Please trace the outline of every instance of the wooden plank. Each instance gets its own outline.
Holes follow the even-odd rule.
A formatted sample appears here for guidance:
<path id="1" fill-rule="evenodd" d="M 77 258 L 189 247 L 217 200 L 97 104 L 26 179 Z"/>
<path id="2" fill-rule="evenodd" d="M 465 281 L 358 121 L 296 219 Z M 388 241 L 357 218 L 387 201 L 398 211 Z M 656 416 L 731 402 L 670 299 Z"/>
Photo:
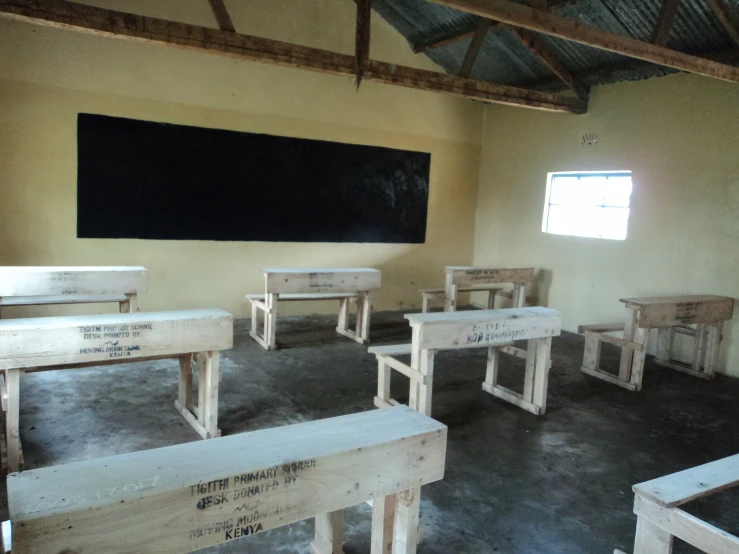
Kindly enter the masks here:
<path id="1" fill-rule="evenodd" d="M 43 305 L 74 304 L 105 303 L 113 302 L 118 303 L 127 301 L 128 297 L 124 294 L 103 294 L 99 295 L 69 295 L 47 296 L 24 296 L 6 297 L 0 298 L 0 306 L 20 306 Z"/>
<path id="2" fill-rule="evenodd" d="M 734 43 L 736 47 L 739 47 L 739 18 L 732 10 L 725 0 L 706 0 L 721 24 Z"/>
<path id="3" fill-rule="evenodd" d="M 5 266 L 0 268 L 0 297 L 23 296 L 107 295 L 145 292 L 147 288 L 147 270 L 143 267 L 77 267 Z"/>
<path id="4" fill-rule="evenodd" d="M 637 518 L 637 526 L 635 539 L 634 554 L 672 554 L 673 550 L 674 537 L 667 531 L 647 520 L 641 517 Z"/>
<path id="5" fill-rule="evenodd" d="M 587 100 L 589 96 L 589 92 L 575 77 L 554 54 L 550 52 L 532 32 L 524 29 L 520 29 L 509 26 L 505 26 L 515 38 L 516 38 L 542 63 L 575 93 L 580 99 Z"/>
<path id="6" fill-rule="evenodd" d="M 708 495 L 732 488 L 739 484 L 739 454 L 729 457 L 632 486 L 635 493 L 664 507 L 670 508 L 675 507 Z"/>
<path id="7" fill-rule="evenodd" d="M 370 56 L 371 18 L 371 0 L 355 0 L 357 8 L 356 21 L 355 46 L 354 66 L 356 77 L 356 85 L 358 89 L 363 76 L 366 63 Z"/>
<path id="8" fill-rule="evenodd" d="M 694 370 L 690 365 L 681 363 L 681 362 L 674 360 L 665 361 L 657 359 L 653 360 L 657 364 L 691 376 L 709 380 L 714 379 L 716 375 Z"/>
<path id="9" fill-rule="evenodd" d="M 353 293 L 379 289 L 381 285 L 381 272 L 375 269 L 367 268 L 264 268 L 263 272 L 265 277 L 265 284 L 267 293 L 308 293 L 312 294 L 331 293 Z"/>
<path id="10" fill-rule="evenodd" d="M 580 21 L 564 18 L 545 11 L 536 9 L 506 0 L 429 0 L 435 3 L 519 27 L 630 57 L 688 72 L 732 82 L 739 82 L 739 68 L 697 57 L 597 28 Z"/>
<path id="11" fill-rule="evenodd" d="M 708 295 L 692 295 L 690 296 L 676 296 L 620 299 L 626 306 L 638 308 L 641 313 L 639 325 L 642 328 L 668 327 L 702 323 L 715 323 L 732 319 L 735 299 L 729 297 Z"/>
<path id="12" fill-rule="evenodd" d="M 578 334 L 583 335 L 587 332 L 594 333 L 603 333 L 620 331 L 624 331 L 625 327 L 625 323 L 614 323 L 612 324 L 598 324 L 582 325 L 578 327 Z"/>
<path id="13" fill-rule="evenodd" d="M 135 313 L 0 320 L 0 369 L 48 367 L 69 364 L 127 360 L 157 356 L 178 355 L 186 353 L 228 349 L 232 347 L 233 337 L 233 318 L 231 314 L 222 310 L 187 310 L 187 311 Z"/>
<path id="14" fill-rule="evenodd" d="M 659 46 L 666 46 L 668 42 L 680 4 L 680 0 L 662 0 L 661 6 L 651 38 L 651 42 Z"/>
<path id="15" fill-rule="evenodd" d="M 679 509 L 667 509 L 637 495 L 635 499 L 634 512 L 639 517 L 639 522 L 645 520 L 662 531 L 663 536 L 670 535 L 669 547 L 672 545 L 672 537 L 678 538 L 709 554 L 736 554 L 739 550 L 739 538 L 701 520 Z M 635 554 L 669 554 L 673 550 L 665 547 L 661 550 L 653 547 L 649 549 L 640 549 L 635 545 Z"/>
<path id="16" fill-rule="evenodd" d="M 469 77 L 483 45 L 491 24 L 490 20 L 482 19 L 477 24 L 476 29 L 466 53 L 458 75 L 465 78 Z"/>
<path id="17" fill-rule="evenodd" d="M 222 31 L 235 32 L 235 28 L 223 0 L 208 0 L 219 27 Z"/>
<path id="18" fill-rule="evenodd" d="M 406 314 L 405 318 L 409 320 L 412 327 L 421 329 L 421 340 L 419 344 L 421 349 L 458 349 L 507 344 L 511 341 L 561 335 L 561 317 L 558 311 L 549 308 L 535 307 L 494 310 L 477 310 L 461 312 L 448 312 L 421 314 Z"/>
<path id="19" fill-rule="evenodd" d="M 529 282 L 533 280 L 534 276 L 534 267 L 474 267 L 448 266 L 444 268 L 446 273 L 451 278 L 452 282 L 460 288 L 483 283 L 487 284 L 504 283 Z"/>
<path id="20" fill-rule="evenodd" d="M 375 346 L 368 348 L 368 353 L 373 354 L 385 356 L 406 355 L 410 355 L 412 352 L 412 344 L 397 344 L 399 345 Z"/>
<path id="21" fill-rule="evenodd" d="M 180 49 L 204 52 L 264 63 L 274 64 L 336 75 L 354 75 L 354 56 L 272 40 L 121 12 L 60 0 L 46 0 L 42 3 L 32 0 L 0 0 L 0 17 L 47 26 L 127 40 L 152 42 Z M 481 101 L 568 113 L 586 113 L 587 105 L 580 100 L 556 94 L 538 92 L 520 88 L 462 78 L 441 73 L 370 60 L 367 64 L 364 79 L 420 90 L 452 94 Z"/>
<path id="22" fill-rule="evenodd" d="M 444 474 L 447 427 L 404 406 L 277 428 L 234 435 L 228 437 L 35 470 L 13 475 L 8 479 L 9 509 L 14 528 L 14 543 L 19 553 L 38 554 L 61 551 L 151 554 L 165 552 L 189 552 L 340 509 L 439 480 Z"/>
<path id="23" fill-rule="evenodd" d="M 491 386 L 487 382 L 483 382 L 482 387 L 484 391 L 489 393 L 516 406 L 521 408 L 535 415 L 541 415 L 541 409 L 534 404 L 524 399 L 522 395 L 500 385 Z"/>
<path id="24" fill-rule="evenodd" d="M 307 293 L 302 294 L 296 293 L 294 294 L 280 294 L 278 300 L 281 301 L 307 301 L 314 300 L 318 301 L 327 300 L 356 299 L 358 295 L 355 293 Z M 248 301 L 255 301 L 264 300 L 266 296 L 265 294 L 250 294 L 245 296 Z M 262 302 L 261 306 L 265 306 Z"/>
<path id="25" fill-rule="evenodd" d="M 622 380 L 617 376 L 604 371 L 598 368 L 594 369 L 583 365 L 581 368 L 581 372 L 621 387 L 631 391 L 636 391 L 636 385 L 633 384 L 627 381 Z"/>
<path id="26" fill-rule="evenodd" d="M 442 47 L 457 41 L 472 37 L 473 37 L 477 29 L 477 24 L 458 30 L 446 33 L 441 35 L 413 45 L 412 48 L 415 53 L 424 53 L 432 49 Z"/>

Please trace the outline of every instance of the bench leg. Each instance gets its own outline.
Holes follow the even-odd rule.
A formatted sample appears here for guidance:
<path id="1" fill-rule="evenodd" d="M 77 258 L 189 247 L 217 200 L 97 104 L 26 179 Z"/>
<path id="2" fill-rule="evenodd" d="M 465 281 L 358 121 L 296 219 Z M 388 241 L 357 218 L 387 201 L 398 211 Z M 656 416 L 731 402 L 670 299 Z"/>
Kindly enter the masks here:
<path id="1" fill-rule="evenodd" d="M 703 371 L 706 347 L 707 329 L 707 324 L 698 324 L 696 328 L 694 347 L 693 352 L 692 368 L 694 372 L 699 372 Z"/>
<path id="2" fill-rule="evenodd" d="M 132 294 L 126 293 L 126 300 L 119 303 L 119 313 L 133 313 L 137 310 L 136 305 L 136 301 L 137 297 L 136 294 Z"/>
<path id="3" fill-rule="evenodd" d="M 252 335 L 258 335 L 258 327 L 259 323 L 258 319 L 259 315 L 259 310 L 256 304 L 252 302 L 251 305 L 251 329 Z"/>
<path id="4" fill-rule="evenodd" d="M 514 285 L 512 297 L 512 308 L 521 308 L 525 306 L 526 298 L 526 283 L 521 282 L 519 283 L 515 283 Z"/>
<path id="5" fill-rule="evenodd" d="M 9 472 L 17 472 L 22 470 L 22 454 L 19 429 L 20 425 L 19 420 L 19 398 L 20 378 L 21 370 L 17 369 L 9 369 L 5 371 L 6 383 L 8 394 L 8 407 L 6 417 L 6 441 L 8 465 Z"/>
<path id="6" fill-rule="evenodd" d="M 638 351 L 632 351 L 632 365 L 630 383 L 634 386 L 636 391 L 642 390 L 642 384 L 646 351 L 646 345 L 648 338 L 649 329 L 640 328 L 637 324 L 633 334 L 633 340 L 644 347 Z"/>
<path id="7" fill-rule="evenodd" d="M 391 399 L 390 395 L 391 377 L 392 372 L 391 367 L 385 364 L 382 360 L 378 359 L 378 399 L 384 403 L 389 403 Z"/>
<path id="8" fill-rule="evenodd" d="M 393 539 L 393 554 L 416 554 L 419 535 L 420 487 L 397 493 L 396 496 L 395 517 Z"/>
<path id="9" fill-rule="evenodd" d="M 622 346 L 619 370 L 619 380 L 626 382 L 631 382 L 631 373 L 633 361 L 633 350 L 626 346 Z M 636 326 L 637 316 L 637 311 L 626 307 L 626 315 L 623 338 L 628 341 L 634 341 L 634 334 Z"/>
<path id="10" fill-rule="evenodd" d="M 322 514 L 315 517 L 315 538 L 310 547 L 310 554 L 343 554 L 342 544 L 343 542 L 344 510 L 339 510 L 333 512 Z"/>
<path id="11" fill-rule="evenodd" d="M 270 351 L 276 349 L 276 317 L 277 313 L 276 310 L 278 295 L 273 293 L 271 293 L 266 295 L 265 302 L 268 309 L 265 313 L 264 339 Z"/>
<path id="12" fill-rule="evenodd" d="M 429 309 L 429 298 L 426 294 L 422 294 L 422 313 L 428 313 Z"/>
<path id="13" fill-rule="evenodd" d="M 392 554 L 393 542 L 393 536 L 395 517 L 396 495 L 395 494 L 373 499 L 371 542 L 370 554 Z"/>
<path id="14" fill-rule="evenodd" d="M 201 353 L 199 359 L 199 384 L 198 391 L 199 395 L 198 408 L 198 419 L 205 432 L 204 438 L 214 438 L 220 436 L 220 431 L 217 426 L 218 412 L 219 363 L 219 351 L 210 351 Z"/>
<path id="15" fill-rule="evenodd" d="M 671 554 L 673 550 L 674 537 L 668 532 L 653 524 L 642 517 L 638 517 L 634 550 L 634 554 Z"/>
<path id="16" fill-rule="evenodd" d="M 432 409 L 433 379 L 434 361 L 435 350 L 424 350 L 418 351 L 414 350 L 411 357 L 411 368 L 415 369 L 421 373 L 427 378 L 425 384 L 414 378 L 410 378 L 411 391 L 409 397 L 409 407 L 430 417 Z M 415 340 L 416 331 L 414 329 L 414 343 L 418 344 Z"/>
<path id="17" fill-rule="evenodd" d="M 585 337 L 585 346 L 583 358 L 583 367 L 584 367 L 590 370 L 597 370 L 600 368 L 601 346 L 601 342 L 597 336 L 588 333 Z"/>

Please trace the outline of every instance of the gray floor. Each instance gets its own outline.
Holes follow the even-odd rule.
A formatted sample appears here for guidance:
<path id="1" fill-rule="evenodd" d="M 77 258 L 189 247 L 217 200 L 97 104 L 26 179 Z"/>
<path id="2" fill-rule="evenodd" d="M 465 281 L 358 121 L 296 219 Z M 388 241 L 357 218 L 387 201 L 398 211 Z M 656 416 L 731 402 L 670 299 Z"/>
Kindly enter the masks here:
<path id="1" fill-rule="evenodd" d="M 424 487 L 421 520 L 425 535 L 419 553 L 516 553 L 609 554 L 617 547 L 631 553 L 635 526 L 630 485 L 739 452 L 739 381 L 723 378 L 709 383 L 656 366 L 647 359 L 644 392 L 632 393 L 578 373 L 584 341 L 576 335 L 566 334 L 554 340 L 547 415 L 538 418 L 481 391 L 485 368 L 485 349 L 442 353 L 437 356 L 433 416 L 450 427 L 445 480 Z M 21 387 L 21 432 L 27 469 L 198 440 L 196 434 L 173 409 L 178 371 L 176 361 L 111 366 L 101 369 L 56 371 L 25 375 Z M 336 334 L 334 317 L 280 318 L 277 337 L 283 349 L 267 353 L 247 336 L 246 321 L 237 321 L 234 348 L 222 355 L 219 424 L 225 435 L 369 410 L 376 387 L 376 362 L 363 347 Z M 225 553 L 307 552 L 314 525 L 308 521 L 202 551 Z M 739 494 L 729 492 L 685 508 L 730 532 L 739 533 Z M 360 505 L 347 512 L 345 554 L 369 554 L 370 508 Z M 372 331 L 375 344 L 408 342 L 411 333 L 400 311 L 373 314 Z M 522 362 L 503 356 L 501 382 L 515 387 L 522 377 Z M 398 401 L 407 399 L 407 380 L 395 372 L 393 392 Z M 602 364 L 616 368 L 618 350 L 605 346 Z M 680 543 L 676 552 L 694 552 Z M 3 493 L 2 518 L 8 519 Z"/>

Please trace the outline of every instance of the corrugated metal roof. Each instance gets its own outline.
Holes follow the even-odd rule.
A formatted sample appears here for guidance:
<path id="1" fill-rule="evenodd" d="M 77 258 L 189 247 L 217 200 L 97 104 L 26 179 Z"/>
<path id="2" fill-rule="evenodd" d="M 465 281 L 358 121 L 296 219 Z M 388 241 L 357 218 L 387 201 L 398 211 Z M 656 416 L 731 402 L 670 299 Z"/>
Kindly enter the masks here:
<path id="1" fill-rule="evenodd" d="M 488 33 L 472 73 L 471 78 L 499 83 L 526 86 L 555 90 L 563 86 L 551 81 L 552 73 L 505 28 L 492 28 Z M 642 63 L 606 51 L 539 34 L 540 41 L 572 72 L 579 76 L 587 85 L 625 80 L 635 80 L 674 72 L 669 69 Z M 475 27 L 478 17 L 423 0 L 373 0 L 374 9 L 414 45 L 453 32 Z M 604 30 L 649 42 L 662 0 L 581 0 L 556 10 L 557 15 L 578 20 Z M 734 44 L 705 0 L 682 0 L 670 38 L 669 47 L 683 52 L 696 53 L 730 50 Z M 456 74 L 460 68 L 471 39 L 467 38 L 429 51 L 425 54 L 449 73 Z M 732 9 L 739 14 L 739 0 L 725 0 Z M 599 69 L 610 67 L 618 69 L 612 76 Z M 728 61 L 739 63 L 739 57 Z"/>

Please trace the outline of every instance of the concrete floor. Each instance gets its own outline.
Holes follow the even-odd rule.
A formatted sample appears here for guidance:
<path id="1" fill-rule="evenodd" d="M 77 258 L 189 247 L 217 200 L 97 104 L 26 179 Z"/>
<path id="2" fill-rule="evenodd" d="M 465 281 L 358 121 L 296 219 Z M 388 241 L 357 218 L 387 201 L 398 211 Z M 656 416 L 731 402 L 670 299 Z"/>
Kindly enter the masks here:
<path id="1" fill-rule="evenodd" d="M 631 553 L 635 526 L 630 485 L 739 452 L 739 380 L 721 379 L 709 383 L 659 367 L 647 360 L 643 393 L 633 393 L 580 374 L 583 338 L 567 333 L 554 340 L 547 415 L 538 418 L 481 391 L 485 368 L 485 349 L 441 353 L 436 359 L 433 416 L 449 427 L 446 479 L 424 487 L 421 514 L 424 537 L 418 553 L 435 554 L 515 553 L 610 554 L 616 547 Z M 178 363 L 168 361 L 111 366 L 101 369 L 53 371 L 25 375 L 21 387 L 21 432 L 27 469 L 198 440 L 197 435 L 172 408 L 177 388 Z M 376 387 L 376 361 L 365 348 L 334 333 L 334 317 L 280 318 L 277 337 L 283 349 L 267 353 L 247 336 L 245 320 L 236 322 L 234 349 L 221 355 L 220 426 L 225 435 L 329 417 L 371 409 Z M 314 525 L 308 521 L 202 551 L 210 553 L 307 552 Z M 739 494 L 729 492 L 685 508 L 730 532 L 739 533 Z M 370 508 L 364 505 L 347 510 L 345 554 L 369 554 Z M 410 331 L 400 311 L 373 314 L 372 332 L 375 345 L 410 341 Z M 520 389 L 524 362 L 503 355 L 501 383 Z M 393 396 L 401 401 L 407 400 L 407 380 L 394 372 Z M 604 345 L 603 366 L 616 368 L 618 350 Z M 1 517 L 8 519 L 3 490 Z M 695 552 L 680 543 L 675 552 Z"/>

